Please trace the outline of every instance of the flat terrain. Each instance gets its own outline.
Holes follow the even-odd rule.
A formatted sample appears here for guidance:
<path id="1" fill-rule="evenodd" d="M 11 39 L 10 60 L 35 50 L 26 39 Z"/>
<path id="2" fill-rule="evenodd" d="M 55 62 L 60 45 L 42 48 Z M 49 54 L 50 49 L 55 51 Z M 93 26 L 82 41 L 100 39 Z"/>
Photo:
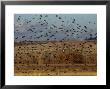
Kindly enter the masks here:
<path id="1" fill-rule="evenodd" d="M 96 41 L 92 40 L 87 40 L 85 41 L 68 41 L 58 42 L 60 41 L 52 42 L 29 42 L 15 43 L 14 54 L 14 72 L 15 76 L 92 76 L 97 75 L 97 45 Z"/>

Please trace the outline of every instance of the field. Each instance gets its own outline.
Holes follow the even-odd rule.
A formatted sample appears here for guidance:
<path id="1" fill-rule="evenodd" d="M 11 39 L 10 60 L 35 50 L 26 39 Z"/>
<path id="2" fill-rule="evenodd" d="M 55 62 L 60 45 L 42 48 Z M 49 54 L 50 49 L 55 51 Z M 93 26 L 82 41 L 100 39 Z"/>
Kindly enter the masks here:
<path id="1" fill-rule="evenodd" d="M 86 40 L 84 41 L 62 41 L 62 42 L 57 41 L 45 42 L 23 42 L 15 43 L 14 50 L 14 75 L 17 76 L 83 76 L 93 76 L 97 75 L 97 44 L 96 40 Z"/>

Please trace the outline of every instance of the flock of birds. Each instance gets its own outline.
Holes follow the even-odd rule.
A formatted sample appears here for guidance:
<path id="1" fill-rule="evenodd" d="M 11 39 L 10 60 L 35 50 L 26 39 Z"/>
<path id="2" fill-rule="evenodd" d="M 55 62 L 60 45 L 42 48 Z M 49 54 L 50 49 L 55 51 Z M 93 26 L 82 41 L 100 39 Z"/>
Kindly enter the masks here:
<path id="1" fill-rule="evenodd" d="M 15 42 L 18 41 L 18 42 L 21 41 L 56 41 L 73 40 L 93 40 L 91 39 L 96 40 L 97 38 L 97 33 L 96 28 L 93 28 L 96 27 L 96 23 L 95 21 L 93 22 L 89 21 L 86 25 L 82 25 L 78 24 L 77 20 L 78 19 L 73 16 L 73 18 L 70 18 L 66 16 L 67 17 L 62 17 L 62 15 L 58 14 L 51 14 L 53 15 L 53 19 L 49 17 L 52 15 L 44 14 L 39 14 L 37 16 L 37 14 L 31 17 L 27 17 L 20 15 L 15 15 L 15 17 L 14 32 Z M 91 25 L 92 27 L 90 27 Z"/>
<path id="2" fill-rule="evenodd" d="M 96 72 L 96 66 L 95 66 L 97 63 L 97 55 L 96 57 L 97 50 L 96 45 L 96 41 L 83 41 L 75 42 L 77 43 L 70 41 L 72 42 L 48 42 L 47 44 L 43 44 L 29 45 L 20 45 L 15 47 L 14 60 L 14 67 L 15 71 L 14 71 L 19 77 L 19 74 L 27 76 L 46 76 L 50 75 L 57 76 L 61 75 L 61 76 L 65 75 L 67 76 L 76 74 L 78 72 L 85 72 L 89 71 Z M 81 66 L 83 63 L 83 65 L 85 64 L 89 66 L 94 65 L 93 67 Z M 77 65 L 79 66 L 74 66 Z"/>
<path id="3" fill-rule="evenodd" d="M 69 17 L 68 15 L 52 14 L 37 14 L 33 15 L 15 15 L 14 22 L 15 20 L 14 27 L 14 38 L 15 42 L 20 42 L 25 41 L 23 42 L 38 41 L 55 41 L 82 40 L 97 40 L 96 21 L 88 21 L 87 24 L 84 20 L 84 24 L 81 24 L 75 16 Z M 61 63 L 65 62 L 64 63 L 70 64 L 68 63 L 72 60 L 66 58 L 69 56 L 65 56 L 64 54 L 69 51 L 70 52 L 81 53 L 82 51 L 82 49 L 87 49 L 82 53 L 84 54 L 83 56 L 90 59 L 89 57 L 91 57 L 91 60 L 96 60 L 96 56 L 93 57 L 93 55 L 91 55 L 96 53 L 96 45 L 95 47 L 93 46 L 97 44 L 93 42 L 79 42 L 78 44 L 74 43 L 72 45 L 71 41 L 67 43 L 63 42 L 58 43 L 50 42 L 48 44 L 40 44 L 29 46 L 24 46 L 20 45 L 15 47 L 15 53 L 14 57 L 15 67 L 15 74 L 18 73 L 23 73 L 26 75 L 30 75 L 28 74 L 34 75 L 29 71 L 32 70 L 37 71 L 36 76 L 37 74 L 40 75 L 41 73 L 41 71 L 45 73 L 45 75 L 52 75 L 52 74 L 53 73 L 57 73 L 53 75 L 59 75 L 57 69 L 60 67 L 56 66 L 38 66 L 38 64 L 41 64 L 37 62 L 42 59 L 43 59 L 46 64 L 50 63 L 51 64 L 59 64 L 58 60 L 56 59 L 61 59 L 60 56 L 60 55 L 66 59 L 62 62 Z M 65 65 L 65 69 L 63 66 L 64 69 L 61 73 L 65 74 L 66 72 L 71 71 L 74 73 L 77 69 L 73 68 L 68 68 Z M 78 61 L 79 59 L 82 60 L 80 57 L 80 55 L 79 55 L 74 59 Z M 33 65 L 31 66 L 29 67 L 25 66 L 26 64 L 29 65 Z M 71 57 L 72 58 L 71 54 L 69 57 Z M 68 70 L 65 70 L 66 67 Z M 82 71 L 81 69 L 80 67 L 80 71 Z M 36 65 L 33 66 L 35 63 Z M 68 50 L 72 49 L 71 50 L 71 51 Z M 49 73 L 46 72 L 49 71 Z"/>

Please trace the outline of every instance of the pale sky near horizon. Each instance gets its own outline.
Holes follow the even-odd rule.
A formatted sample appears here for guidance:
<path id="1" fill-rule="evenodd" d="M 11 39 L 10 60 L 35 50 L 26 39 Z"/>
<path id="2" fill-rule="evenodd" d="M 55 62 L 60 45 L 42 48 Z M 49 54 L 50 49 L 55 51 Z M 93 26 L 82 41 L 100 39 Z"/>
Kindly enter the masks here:
<path id="1" fill-rule="evenodd" d="M 61 40 L 82 40 L 92 38 L 97 38 L 97 14 L 15 14 L 14 17 L 14 35 L 15 41 L 26 41 L 24 40 L 31 41 L 45 41 L 50 40 L 48 41 Z"/>

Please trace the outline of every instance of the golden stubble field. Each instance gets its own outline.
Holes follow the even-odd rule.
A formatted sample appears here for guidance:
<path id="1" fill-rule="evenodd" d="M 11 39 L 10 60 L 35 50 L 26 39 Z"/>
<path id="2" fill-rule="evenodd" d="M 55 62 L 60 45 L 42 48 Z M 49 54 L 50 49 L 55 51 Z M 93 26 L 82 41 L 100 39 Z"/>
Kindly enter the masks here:
<path id="1" fill-rule="evenodd" d="M 89 75 L 93 76 L 97 75 L 97 45 L 96 41 L 92 40 L 87 40 L 89 41 L 68 41 L 58 42 L 60 41 L 52 42 L 29 42 L 15 43 L 14 50 L 14 75 L 17 76 L 91 76 Z"/>

